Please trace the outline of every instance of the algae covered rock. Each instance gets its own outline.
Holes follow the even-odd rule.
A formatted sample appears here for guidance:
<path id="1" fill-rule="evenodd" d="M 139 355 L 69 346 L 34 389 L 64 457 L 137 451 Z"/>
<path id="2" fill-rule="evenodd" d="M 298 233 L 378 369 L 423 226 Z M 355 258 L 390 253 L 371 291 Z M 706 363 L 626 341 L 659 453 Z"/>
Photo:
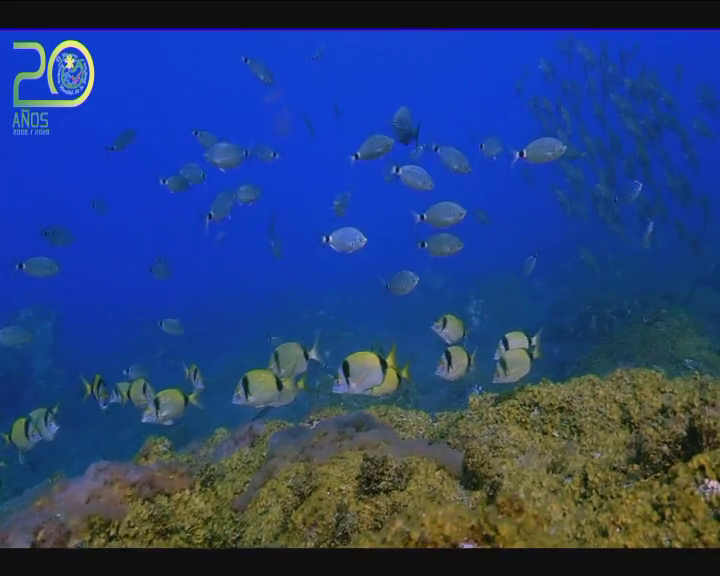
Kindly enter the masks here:
<path id="1" fill-rule="evenodd" d="M 586 356 L 575 365 L 573 372 L 582 374 L 593 373 L 604 375 L 622 366 L 657 368 L 673 376 L 695 371 L 699 371 L 705 374 L 720 375 L 720 350 L 699 321 L 689 316 L 681 310 L 669 306 L 648 311 L 631 323 L 612 332 Z"/>
<path id="2" fill-rule="evenodd" d="M 375 496 L 381 494 L 387 494 L 394 491 L 401 491 L 406 489 L 413 469 L 405 462 L 398 462 L 386 454 L 380 454 L 364 453 L 357 478 L 357 491 L 360 496 Z"/>
<path id="3" fill-rule="evenodd" d="M 560 384 L 545 381 L 504 394 L 472 396 L 465 411 L 429 415 L 386 405 L 367 412 L 336 413 L 295 426 L 269 421 L 216 432 L 209 440 L 177 453 L 159 438 L 144 446 L 136 464 L 100 464 L 78 480 L 62 481 L 35 506 L 24 509 L 0 526 L 0 543 L 6 546 L 321 547 L 364 546 L 440 547 L 605 547 L 609 546 L 672 547 L 720 545 L 720 381 L 695 375 L 672 379 L 655 370 L 618 370 L 604 378 L 589 375 Z"/>

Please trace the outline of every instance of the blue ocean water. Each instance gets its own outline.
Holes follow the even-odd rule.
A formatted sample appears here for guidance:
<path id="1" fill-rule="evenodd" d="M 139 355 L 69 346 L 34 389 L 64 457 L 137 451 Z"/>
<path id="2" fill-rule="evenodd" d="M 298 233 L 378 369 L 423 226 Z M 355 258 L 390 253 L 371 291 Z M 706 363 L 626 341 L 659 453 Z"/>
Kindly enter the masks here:
<path id="1" fill-rule="evenodd" d="M 266 367 L 272 348 L 269 336 L 311 345 L 316 332 L 330 372 L 351 352 L 397 342 L 400 361 L 410 360 L 420 408 L 430 411 L 461 408 L 469 392 L 492 389 L 493 351 L 507 330 L 552 331 L 552 309 L 582 307 L 585 298 L 680 294 L 714 265 L 718 236 L 713 225 L 706 229 L 698 201 L 686 207 L 669 191 L 660 152 L 688 179 L 695 198 L 706 195 L 714 206 L 717 143 L 698 136 L 692 126 L 697 117 L 715 130 L 719 120 L 698 103 L 700 85 L 720 88 L 704 60 L 720 48 L 717 32 L 611 31 L 350 31 L 274 32 L 256 31 L 98 32 L 84 31 L 1 31 L 0 77 L 6 79 L 8 124 L 3 142 L 6 162 L 0 242 L 0 325 L 25 325 L 35 336 L 26 347 L 0 349 L 0 426 L 8 432 L 15 419 L 40 406 L 60 405 L 60 431 L 54 442 L 38 444 L 21 467 L 10 447 L 4 452 L 3 495 L 9 497 L 55 473 L 77 474 L 94 460 L 131 458 L 150 434 L 165 434 L 179 445 L 252 419 L 256 410 L 230 404 L 237 381 L 249 369 Z M 659 93 L 672 95 L 676 108 L 666 110 L 685 128 L 697 154 L 697 168 L 690 165 L 676 135 L 666 132 L 659 147 L 648 144 L 655 184 L 643 183 L 657 216 L 651 249 L 641 245 L 646 224 L 633 204 L 621 208 L 624 239 L 610 231 L 591 206 L 597 178 L 586 157 L 571 161 L 585 173 L 587 218 L 569 218 L 553 191 L 568 186 L 558 163 L 511 166 L 510 151 L 547 134 L 530 102 L 569 103 L 561 83 L 575 82 L 580 107 L 568 130 L 576 147 L 582 149 L 578 126 L 595 139 L 617 133 L 623 146 L 609 161 L 618 165 L 637 152 L 635 138 L 626 131 L 607 93 L 591 87 L 576 46 L 581 44 L 617 63 L 622 50 L 634 54 L 612 91 L 627 93 L 627 79 L 652 78 L 659 92 L 639 105 L 646 114 Z M 38 56 L 30 50 L 12 50 L 13 41 L 40 41 L 47 53 L 68 38 L 82 42 L 92 55 L 95 71 L 93 92 L 80 107 L 48 109 L 49 135 L 12 135 L 9 87 L 18 72 L 37 69 Z M 202 411 L 190 406 L 184 417 L 168 428 L 142 424 L 137 409 L 114 405 L 102 413 L 92 398 L 84 402 L 79 375 L 102 374 L 110 386 L 122 379 L 122 370 L 138 362 L 148 367 L 154 388 L 184 387 L 181 363 L 198 363 L 206 378 Z M 421 122 L 420 144 L 454 145 L 469 157 L 472 173 L 452 174 L 429 149 L 417 161 L 434 177 L 435 190 L 421 193 L 382 177 L 387 164 L 410 164 L 412 148 L 396 144 L 388 158 L 351 164 L 349 157 L 371 133 L 391 133 L 390 120 L 402 104 Z M 467 350 L 478 349 L 478 366 L 464 381 L 446 382 L 433 375 L 444 346 L 429 326 L 445 312 L 462 317 L 469 328 Z M 416 246 L 433 231 L 414 223 L 409 210 L 420 212 L 443 199 L 459 202 L 469 213 L 452 231 L 464 240 L 464 250 L 448 258 L 435 258 Z M 205 130 L 245 147 L 268 144 L 282 156 L 269 164 L 253 158 L 225 174 L 206 162 L 193 130 Z M 254 206 L 235 206 L 228 221 L 205 228 L 202 218 L 219 192 L 253 183 L 264 191 Z M 581 348 L 575 340 L 546 339 L 546 359 L 526 379 L 565 378 Z M 312 394 L 327 384 L 326 370 L 311 366 L 308 392 L 291 405 L 271 411 L 266 417 L 299 418 L 319 407 Z M 357 226 L 369 240 L 361 251 L 344 255 L 320 244 L 320 237 L 343 225 Z M 206 183 L 173 195 L 158 182 L 192 161 L 208 172 Z M 408 296 L 394 297 L 379 282 L 405 267 L 419 274 L 420 286 Z M 15 270 L 15 264 L 40 255 L 57 260 L 60 274 L 36 279 Z M 45 226 L 65 226 L 78 238 L 71 246 L 50 246 L 39 232 Z M 275 75 L 273 85 L 262 84 L 241 60 L 242 54 L 263 61 Z M 701 241 L 703 255 L 677 240 L 672 224 L 677 217 Z M 495 161 L 483 158 L 477 144 L 489 135 L 499 138 L 506 149 Z M 43 79 L 22 82 L 21 98 L 47 98 L 47 83 Z M 105 150 L 124 129 L 136 130 L 136 140 L 116 154 Z M 266 231 L 275 213 L 283 258 L 273 256 Z M 181 318 L 186 332 L 179 338 L 160 331 L 159 320 Z M 172 266 L 172 276 L 159 281 L 148 270 L 159 256 Z M 601 263 L 599 274 L 578 261 L 578 248 L 586 247 Z M 353 189 L 346 216 L 333 214 L 333 199 Z M 557 48 L 571 34 L 575 42 L 571 64 Z M 537 267 L 527 278 L 522 275 L 523 261 L 537 253 Z M 594 103 L 607 110 L 607 127 L 592 119 Z M 541 57 L 554 67 L 551 81 L 539 67 Z M 92 208 L 98 198 L 108 207 L 102 215 Z M 479 223 L 477 209 L 488 214 L 490 225 Z M 617 193 L 632 179 L 620 174 Z"/>

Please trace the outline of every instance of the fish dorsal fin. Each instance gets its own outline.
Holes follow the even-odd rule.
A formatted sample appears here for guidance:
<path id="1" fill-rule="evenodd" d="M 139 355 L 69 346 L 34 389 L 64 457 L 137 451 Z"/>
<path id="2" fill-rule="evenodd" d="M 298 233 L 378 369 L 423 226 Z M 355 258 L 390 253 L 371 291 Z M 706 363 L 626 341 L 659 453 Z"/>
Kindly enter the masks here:
<path id="1" fill-rule="evenodd" d="M 397 367 L 396 354 L 396 344 L 394 343 L 389 354 L 388 355 L 387 360 L 387 364 L 393 367 Z"/>

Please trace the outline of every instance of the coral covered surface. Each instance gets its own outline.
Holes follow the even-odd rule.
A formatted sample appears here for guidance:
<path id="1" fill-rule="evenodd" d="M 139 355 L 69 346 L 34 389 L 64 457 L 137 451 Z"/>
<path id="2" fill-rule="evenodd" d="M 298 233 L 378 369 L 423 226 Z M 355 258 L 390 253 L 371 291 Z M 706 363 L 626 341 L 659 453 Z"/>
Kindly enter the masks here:
<path id="1" fill-rule="evenodd" d="M 472 396 L 466 411 L 430 415 L 388 405 L 350 413 L 320 412 L 298 427 L 279 421 L 257 422 L 232 430 L 219 430 L 207 441 L 176 452 L 165 438 L 150 439 L 133 463 L 97 462 L 80 478 L 61 480 L 49 489 L 35 490 L 12 510 L 6 509 L 0 530 L 0 544 L 7 546 L 66 547 L 331 547 L 354 546 L 425 547 L 656 547 L 716 546 L 720 545 L 720 388 L 716 380 L 698 375 L 672 379 L 654 370 L 619 370 L 606 377 L 586 376 L 561 384 L 546 382 L 507 393 Z"/>

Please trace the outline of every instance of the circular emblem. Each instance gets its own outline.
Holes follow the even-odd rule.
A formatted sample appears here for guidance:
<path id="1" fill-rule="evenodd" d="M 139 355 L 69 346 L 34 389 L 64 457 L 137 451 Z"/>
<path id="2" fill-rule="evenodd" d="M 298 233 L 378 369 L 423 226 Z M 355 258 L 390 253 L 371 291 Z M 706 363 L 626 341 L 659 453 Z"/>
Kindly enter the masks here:
<path id="1" fill-rule="evenodd" d="M 74 50 L 64 50 L 55 59 L 56 73 L 55 71 L 57 89 L 61 92 L 68 96 L 79 96 L 88 88 L 89 68 L 86 58 L 80 53 Z"/>

